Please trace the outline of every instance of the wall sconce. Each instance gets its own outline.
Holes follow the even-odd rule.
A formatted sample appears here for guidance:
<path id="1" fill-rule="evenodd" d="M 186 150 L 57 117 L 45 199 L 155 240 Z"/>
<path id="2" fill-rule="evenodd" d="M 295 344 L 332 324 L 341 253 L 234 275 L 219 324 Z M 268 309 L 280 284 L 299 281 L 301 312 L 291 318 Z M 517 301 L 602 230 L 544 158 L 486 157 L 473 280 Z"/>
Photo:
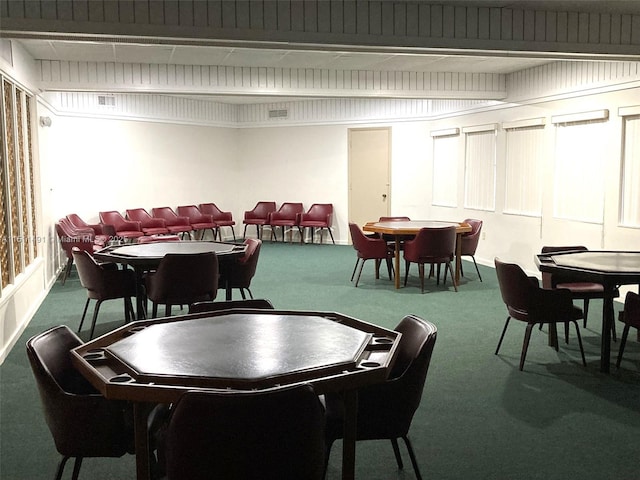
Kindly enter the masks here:
<path id="1" fill-rule="evenodd" d="M 50 117 L 46 116 L 40 116 L 39 119 L 39 123 L 41 127 L 50 127 L 52 123 L 52 121 Z"/>

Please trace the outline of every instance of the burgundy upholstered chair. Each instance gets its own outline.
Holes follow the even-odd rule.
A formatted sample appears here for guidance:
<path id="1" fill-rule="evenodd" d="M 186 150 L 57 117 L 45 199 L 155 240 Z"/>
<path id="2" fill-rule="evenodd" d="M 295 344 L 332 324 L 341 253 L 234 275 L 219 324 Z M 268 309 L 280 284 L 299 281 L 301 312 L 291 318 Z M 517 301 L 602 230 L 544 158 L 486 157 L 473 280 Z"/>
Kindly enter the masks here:
<path id="1" fill-rule="evenodd" d="M 144 235 L 141 227 L 140 222 L 136 222 L 127 220 L 117 211 L 104 211 L 99 213 L 100 220 L 102 224 L 111 225 L 114 227 L 116 236 L 126 239 L 133 239 Z"/>
<path id="2" fill-rule="evenodd" d="M 81 284 L 87 291 L 87 297 L 78 331 L 81 331 L 90 301 L 96 299 L 89 338 L 93 338 L 96 322 L 100 307 L 103 301 L 115 299 L 124 299 L 125 322 L 130 322 L 134 315 L 131 297 L 136 297 L 135 275 L 132 269 L 122 270 L 105 265 L 98 264 L 88 252 L 74 248 L 72 252 Z"/>
<path id="3" fill-rule="evenodd" d="M 258 391 L 190 391 L 181 396 L 174 407 L 160 452 L 166 458 L 167 480 L 251 479 L 272 480 L 293 479 L 320 480 L 324 478 L 325 445 L 324 438 L 324 412 L 318 396 L 309 384 Z"/>
<path id="4" fill-rule="evenodd" d="M 92 229 L 95 236 L 94 243 L 98 244 L 102 246 L 107 246 L 109 240 L 116 235 L 114 227 L 110 225 L 96 224 L 89 224 L 76 214 L 72 213 L 67 215 L 66 218 L 76 229 L 81 230 Z"/>
<path id="5" fill-rule="evenodd" d="M 52 328 L 29 339 L 26 345 L 27 354 L 36 382 L 45 419 L 54 441 L 57 451 L 62 457 L 55 476 L 56 480 L 61 480 L 66 463 L 70 458 L 74 458 L 73 479 L 78 478 L 83 458 L 98 457 L 109 457 L 116 458 L 134 452 L 132 411 L 126 402 L 107 400 L 84 378 L 72 364 L 70 350 L 84 343 L 65 325 Z"/>
<path id="6" fill-rule="evenodd" d="M 628 291 L 625 298 L 624 309 L 620 314 L 619 320 L 624 324 L 618 355 L 616 363 L 616 367 L 619 368 L 623 355 L 629 330 L 631 327 L 640 330 L 640 296 L 634 292 Z"/>
<path id="7" fill-rule="evenodd" d="M 177 206 L 177 215 L 188 218 L 194 232 L 201 231 L 201 239 L 203 239 L 206 232 L 206 230 L 211 230 L 214 241 L 217 236 L 216 232 L 218 227 L 211 215 L 203 214 L 196 205 L 189 205 L 185 206 Z"/>
<path id="8" fill-rule="evenodd" d="M 370 237 L 365 235 L 359 226 L 350 221 L 349 226 L 353 246 L 357 253 L 357 259 L 351 277 L 352 282 L 359 264 L 360 266 L 355 283 L 355 287 L 357 287 L 365 261 L 373 258 L 375 261 L 375 278 L 379 279 L 379 272 L 380 264 L 382 260 L 386 261 L 390 281 L 392 278 L 392 259 L 394 254 L 385 240 L 379 237 Z"/>
<path id="9" fill-rule="evenodd" d="M 134 209 L 126 209 L 126 216 L 128 220 L 140 222 L 142 230 L 145 236 L 156 235 L 160 235 L 169 233 L 165 220 L 160 218 L 154 218 L 143 208 L 138 208 Z"/>
<path id="10" fill-rule="evenodd" d="M 472 219 L 465 219 L 463 222 L 469 224 L 472 228 L 471 232 L 464 233 L 461 237 L 461 256 L 470 256 L 472 259 L 480 281 L 482 280 L 475 258 L 475 255 L 480 238 L 481 231 L 483 224 L 482 220 Z M 462 262 L 461 265 L 461 274 L 464 275 L 462 268 Z"/>
<path id="11" fill-rule="evenodd" d="M 190 235 L 190 233 L 193 229 L 187 217 L 179 216 L 175 213 L 173 209 L 169 207 L 158 207 L 156 208 L 152 208 L 152 217 L 156 218 L 160 218 L 164 220 L 169 233 L 175 234 L 179 234 L 184 238 L 185 235 Z"/>
<path id="12" fill-rule="evenodd" d="M 208 301 L 192 303 L 189 307 L 188 314 L 197 313 L 212 312 L 233 309 L 274 309 L 273 304 L 267 299 L 244 299 L 240 300 L 233 300 L 214 302 L 216 301 Z"/>
<path id="13" fill-rule="evenodd" d="M 577 321 L 583 318 L 583 313 L 581 309 L 573 305 L 571 291 L 564 289 L 548 289 L 540 288 L 537 278 L 527 276 L 520 266 L 516 264 L 503 262 L 496 258 L 495 263 L 497 276 L 502 298 L 508 311 L 508 315 L 495 352 L 497 356 L 511 318 L 527 323 L 520 361 L 519 369 L 523 370 L 524 363 L 533 326 L 537 324 L 555 324 L 572 322 L 575 326 L 583 364 L 586 365 L 579 327 Z M 557 342 L 554 348 L 558 349 Z"/>
<path id="14" fill-rule="evenodd" d="M 447 271 L 449 271 L 455 291 L 457 291 L 457 287 L 452 267 L 452 262 L 454 257 L 456 240 L 456 226 L 441 228 L 422 228 L 414 239 L 406 241 L 404 245 L 405 273 L 404 285 L 407 285 L 409 269 L 411 263 L 417 263 L 419 268 L 419 272 L 421 287 L 421 291 L 424 292 L 424 265 L 428 264 L 432 266 L 436 265 L 438 270 L 437 279 L 439 284 L 439 272 L 441 263 L 445 265 L 445 270 L 443 283 L 446 283 L 446 279 Z"/>
<path id="15" fill-rule="evenodd" d="M 282 204 L 280 208 L 275 212 L 271 212 L 269 223 L 272 229 L 272 234 L 277 241 L 276 227 L 281 227 L 283 243 L 285 240 L 285 227 L 297 228 L 301 236 L 302 234 L 299 224 L 301 216 L 304 211 L 303 203 L 297 203 L 287 202 Z"/>
<path id="16" fill-rule="evenodd" d="M 382 383 L 358 389 L 357 422 L 357 432 L 356 437 L 357 441 L 376 440 L 390 440 L 394 451 L 398 468 L 402 470 L 403 466 L 397 439 L 402 438 L 407 448 L 416 478 L 422 480 L 414 451 L 408 436 L 413 417 L 420 403 L 437 335 L 437 328 L 433 324 L 413 315 L 407 315 L 394 329 L 402 334 L 398 347 L 396 360 L 388 379 Z M 326 412 L 326 426 L 327 460 L 334 441 L 343 437 L 343 401 L 338 393 L 325 394 Z"/>
<path id="17" fill-rule="evenodd" d="M 91 253 L 103 247 L 94 243 L 95 237 L 94 230 L 89 228 L 82 230 L 76 230 L 66 218 L 61 218 L 55 225 L 56 232 L 59 238 L 63 250 L 67 259 L 67 261 L 61 281 L 63 286 L 70 274 L 74 260 L 72 251 L 74 247 L 83 250 L 87 251 Z"/>
<path id="18" fill-rule="evenodd" d="M 564 278 L 560 275 L 542 272 L 542 287 L 549 289 L 562 288 L 571 291 L 573 299 L 583 299 L 583 310 L 584 314 L 583 327 L 586 327 L 590 299 L 604 299 L 604 288 L 601 284 L 588 282 L 576 282 L 569 278 Z M 550 254 L 571 251 L 587 251 L 588 249 L 583 246 L 544 246 L 540 252 L 544 254 Z M 612 325 L 613 338 L 615 339 L 615 325 Z M 619 291 L 616 290 L 615 297 L 619 296 Z"/>
<path id="19" fill-rule="evenodd" d="M 158 305 L 165 305 L 165 316 L 171 316 L 171 305 L 189 305 L 196 302 L 214 300 L 216 296 L 218 287 L 218 260 L 216 254 L 212 252 L 192 254 L 168 254 L 164 256 L 155 272 L 148 274 L 145 280 L 148 299 L 153 302 L 152 313 L 152 318 L 156 318 Z"/>
<path id="20" fill-rule="evenodd" d="M 219 288 L 226 288 L 227 284 L 231 289 L 239 289 L 243 299 L 246 299 L 245 290 L 249 293 L 249 297 L 253 300 L 253 295 L 250 289 L 251 282 L 256 273 L 259 256 L 262 243 L 260 239 L 249 238 L 244 241 L 246 247 L 245 254 L 225 270 L 221 272 L 219 284 Z"/>
<path id="21" fill-rule="evenodd" d="M 311 243 L 313 243 L 314 235 L 316 228 L 320 229 L 320 243 L 322 243 L 322 234 L 325 228 L 328 231 L 334 245 L 335 243 L 331 228 L 333 215 L 333 204 L 313 204 L 306 213 L 302 213 L 300 223 L 300 227 L 303 233 L 301 236 L 301 244 L 304 240 L 304 232 L 306 228 L 311 228 Z"/>
<path id="22" fill-rule="evenodd" d="M 219 209 L 215 203 L 200 203 L 199 206 L 200 211 L 204 214 L 210 215 L 218 227 L 217 231 L 219 240 L 223 240 L 220 233 L 220 227 L 230 227 L 232 232 L 233 240 L 236 240 L 234 228 L 235 222 L 232 217 L 232 213 L 227 211 L 223 211 Z"/>
<path id="23" fill-rule="evenodd" d="M 249 225 L 256 225 L 257 238 L 262 239 L 262 232 L 265 225 L 269 225 L 271 212 L 276 211 L 276 202 L 261 201 L 256 204 L 252 210 L 244 212 L 244 217 L 243 222 L 244 226 L 243 239 L 246 238 L 246 230 Z"/>

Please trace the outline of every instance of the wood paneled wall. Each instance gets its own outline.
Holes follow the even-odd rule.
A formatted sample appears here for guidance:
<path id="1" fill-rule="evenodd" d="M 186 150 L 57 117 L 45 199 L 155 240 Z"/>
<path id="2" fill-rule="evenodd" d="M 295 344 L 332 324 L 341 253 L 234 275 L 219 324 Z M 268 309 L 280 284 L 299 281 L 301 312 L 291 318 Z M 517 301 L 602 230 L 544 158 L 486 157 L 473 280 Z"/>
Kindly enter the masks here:
<path id="1" fill-rule="evenodd" d="M 375 46 L 554 52 L 568 52 L 582 54 L 604 54 L 637 55 L 640 44 L 640 14 L 619 12 L 588 12 L 479 6 L 480 2 L 452 2 L 348 0 L 269 0 L 237 1 L 211 0 L 190 1 L 162 0 L 144 1 L 122 0 L 50 0 L 44 1 L 0 0 L 0 14 L 5 31 L 26 33 L 36 31 L 62 35 L 70 34 L 111 36 L 120 35 L 139 37 L 182 37 L 207 43 L 215 40 Z"/>

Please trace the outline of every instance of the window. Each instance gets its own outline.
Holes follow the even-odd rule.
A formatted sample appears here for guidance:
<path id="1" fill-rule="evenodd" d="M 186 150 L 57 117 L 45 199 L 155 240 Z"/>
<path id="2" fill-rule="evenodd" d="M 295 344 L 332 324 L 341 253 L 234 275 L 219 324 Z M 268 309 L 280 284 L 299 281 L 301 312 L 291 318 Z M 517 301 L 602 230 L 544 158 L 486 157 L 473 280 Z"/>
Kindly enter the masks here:
<path id="1" fill-rule="evenodd" d="M 453 127 L 453 129 L 434 131 L 430 132 L 433 139 L 433 174 L 432 197 L 432 204 L 436 206 L 457 207 L 457 177 L 459 129 Z"/>
<path id="2" fill-rule="evenodd" d="M 640 195 L 637 194 L 640 192 L 640 106 L 621 109 L 621 114 L 623 117 L 623 136 L 624 140 L 623 144 L 621 178 L 620 223 L 625 226 L 629 226 L 640 227 Z"/>
<path id="3" fill-rule="evenodd" d="M 504 213 L 532 216 L 542 216 L 543 164 L 540 159 L 545 158 L 544 131 L 544 118 L 506 124 L 502 125 L 506 132 L 505 202 L 504 207 Z"/>
<path id="4" fill-rule="evenodd" d="M 495 210 L 495 188 L 496 166 L 496 125 L 489 125 L 464 128 L 465 138 L 465 208 L 491 211 Z"/>
<path id="5" fill-rule="evenodd" d="M 3 107 L 0 113 L 2 119 L 0 133 L 0 238 L 0 284 L 2 288 L 13 282 L 16 276 L 24 271 L 37 255 L 35 237 L 35 200 L 31 137 L 32 133 L 31 111 L 33 107 L 31 96 L 7 79 L 0 76 L 0 82 L 2 90 Z"/>
<path id="6" fill-rule="evenodd" d="M 605 173 L 605 144 L 602 133 L 603 122 L 608 116 L 608 111 L 588 112 L 584 114 L 564 115 L 551 118 L 556 127 L 554 189 L 554 214 L 555 218 L 602 224 L 604 219 Z"/>

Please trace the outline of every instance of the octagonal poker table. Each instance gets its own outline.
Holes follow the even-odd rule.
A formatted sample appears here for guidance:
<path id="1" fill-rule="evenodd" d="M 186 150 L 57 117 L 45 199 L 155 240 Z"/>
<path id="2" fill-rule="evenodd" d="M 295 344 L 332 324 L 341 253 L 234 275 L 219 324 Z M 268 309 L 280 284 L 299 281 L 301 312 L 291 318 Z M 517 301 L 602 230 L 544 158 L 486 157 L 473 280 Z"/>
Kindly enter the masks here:
<path id="1" fill-rule="evenodd" d="M 617 287 L 623 285 L 640 285 L 640 251 L 590 251 L 575 251 L 540 254 L 535 256 L 535 262 L 541 272 L 560 274 L 564 277 L 573 279 L 575 281 L 602 283 L 604 290 L 601 341 L 600 371 L 604 373 L 610 372 L 611 328 L 614 321 L 614 298 Z"/>
<path id="2" fill-rule="evenodd" d="M 185 391 L 195 389 L 260 390 L 305 383 L 311 384 L 317 393 L 342 392 L 345 403 L 345 437 L 343 443 L 343 479 L 353 479 L 355 471 L 355 456 L 357 388 L 385 381 L 392 367 L 401 334 L 339 313 L 324 312 L 235 309 L 218 312 L 196 314 L 133 322 L 72 350 L 72 357 L 75 367 L 107 398 L 134 402 L 137 478 L 147 480 L 150 474 L 147 422 L 149 411 L 156 403 L 174 403 Z"/>

